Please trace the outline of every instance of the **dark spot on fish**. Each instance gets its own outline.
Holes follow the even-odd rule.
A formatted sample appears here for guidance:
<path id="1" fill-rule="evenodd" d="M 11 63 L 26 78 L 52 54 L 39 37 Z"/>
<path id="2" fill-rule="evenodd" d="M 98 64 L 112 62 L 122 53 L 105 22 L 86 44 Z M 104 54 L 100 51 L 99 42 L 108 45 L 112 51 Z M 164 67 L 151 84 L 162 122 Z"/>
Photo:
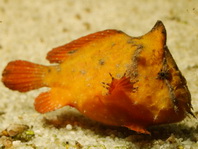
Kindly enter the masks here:
<path id="1" fill-rule="evenodd" d="M 141 56 L 137 57 L 137 59 L 140 65 L 145 66 L 147 63 L 145 58 Z"/>
<path id="2" fill-rule="evenodd" d="M 104 65 L 105 63 L 104 59 L 100 59 L 99 62 L 100 65 Z"/>
<path id="3" fill-rule="evenodd" d="M 113 43 L 112 42 L 111 47 L 113 47 L 117 44 Z"/>
<path id="4" fill-rule="evenodd" d="M 78 50 L 70 50 L 72 51 L 68 51 L 67 54 L 72 54 L 76 52 Z"/>
<path id="5" fill-rule="evenodd" d="M 133 38 L 130 38 L 127 42 L 127 44 L 133 44 L 134 45 L 135 44 L 133 40 Z"/>
<path id="6" fill-rule="evenodd" d="M 52 72 L 51 71 L 50 67 L 48 70 L 48 73 Z"/>
<path id="7" fill-rule="evenodd" d="M 85 73 L 86 75 L 86 71 L 84 70 L 80 70 L 80 73 L 84 75 Z"/>

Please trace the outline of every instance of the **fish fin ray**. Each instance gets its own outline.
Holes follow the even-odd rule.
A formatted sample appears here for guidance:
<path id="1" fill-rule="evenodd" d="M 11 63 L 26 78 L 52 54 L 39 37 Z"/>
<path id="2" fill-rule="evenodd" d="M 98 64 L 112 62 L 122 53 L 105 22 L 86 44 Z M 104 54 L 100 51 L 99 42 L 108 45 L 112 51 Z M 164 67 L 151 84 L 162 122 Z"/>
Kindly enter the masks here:
<path id="1" fill-rule="evenodd" d="M 109 86 L 109 93 L 111 94 L 116 91 L 118 90 L 122 90 L 128 92 L 130 92 L 134 90 L 135 89 L 134 86 L 135 82 L 131 82 L 129 77 L 123 76 L 122 78 L 118 79 L 112 78 L 112 81 L 110 85 Z"/>
<path id="2" fill-rule="evenodd" d="M 38 111 L 40 113 L 45 113 L 56 110 L 57 109 L 64 107 L 62 106 L 70 105 L 72 104 L 69 104 L 69 100 L 66 99 L 61 97 L 58 91 L 59 90 L 53 89 L 51 91 L 45 92 L 40 94 L 35 100 L 34 104 L 36 111 Z"/>
<path id="3" fill-rule="evenodd" d="M 119 33 L 122 31 L 112 30 L 105 30 L 103 31 L 97 32 L 80 38 L 62 46 L 53 49 L 49 52 L 48 53 L 46 59 L 49 60 L 50 63 L 61 63 L 70 55 L 74 53 L 79 49 L 80 49 L 95 40 L 97 40 L 106 37 L 108 37 L 115 34 Z"/>
<path id="4" fill-rule="evenodd" d="M 17 60 L 15 61 L 9 62 L 2 74 L 2 81 L 6 87 L 7 87 L 13 90 L 17 90 L 21 92 L 25 92 L 31 90 L 46 86 L 47 85 L 43 82 L 43 78 L 45 75 L 47 70 L 47 66 L 36 64 L 26 61 L 21 60 Z"/>
<path id="5" fill-rule="evenodd" d="M 137 124 L 131 124 L 129 125 L 124 125 L 124 127 L 126 127 L 131 130 L 136 131 L 134 132 L 145 134 L 150 134 L 148 135 L 152 134 L 142 126 Z"/>

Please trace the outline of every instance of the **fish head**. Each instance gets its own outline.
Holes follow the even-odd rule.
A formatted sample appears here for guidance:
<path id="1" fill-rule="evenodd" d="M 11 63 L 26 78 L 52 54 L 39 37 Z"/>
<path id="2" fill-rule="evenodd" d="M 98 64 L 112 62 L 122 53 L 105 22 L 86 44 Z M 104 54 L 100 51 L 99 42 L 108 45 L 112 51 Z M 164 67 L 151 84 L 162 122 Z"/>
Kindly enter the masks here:
<path id="1" fill-rule="evenodd" d="M 131 68 L 128 69 L 127 75 L 133 80 L 139 80 L 136 84 L 137 89 L 136 93 L 131 93 L 132 98 L 135 104 L 144 105 L 146 109 L 150 109 L 150 111 L 153 115 L 154 120 L 157 123 L 164 123 L 175 122 L 180 121 L 186 117 L 187 113 L 193 115 L 191 111 L 192 107 L 191 102 L 191 96 L 189 91 L 187 85 L 186 81 L 178 67 L 175 62 L 166 44 L 166 30 L 162 22 L 158 21 L 150 32 L 140 37 L 136 37 L 131 39 L 134 45 L 138 46 L 137 47 L 133 55 Z"/>

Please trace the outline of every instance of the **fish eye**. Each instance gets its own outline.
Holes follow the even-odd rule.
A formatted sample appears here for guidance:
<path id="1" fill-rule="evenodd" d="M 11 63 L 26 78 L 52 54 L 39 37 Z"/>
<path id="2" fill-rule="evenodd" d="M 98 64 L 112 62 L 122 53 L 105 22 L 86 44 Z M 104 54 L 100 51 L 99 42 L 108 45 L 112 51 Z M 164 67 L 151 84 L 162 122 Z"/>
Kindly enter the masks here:
<path id="1" fill-rule="evenodd" d="M 162 70 L 158 73 L 158 77 L 157 78 L 161 80 L 169 80 L 171 77 L 170 73 L 167 71 L 162 71 Z"/>

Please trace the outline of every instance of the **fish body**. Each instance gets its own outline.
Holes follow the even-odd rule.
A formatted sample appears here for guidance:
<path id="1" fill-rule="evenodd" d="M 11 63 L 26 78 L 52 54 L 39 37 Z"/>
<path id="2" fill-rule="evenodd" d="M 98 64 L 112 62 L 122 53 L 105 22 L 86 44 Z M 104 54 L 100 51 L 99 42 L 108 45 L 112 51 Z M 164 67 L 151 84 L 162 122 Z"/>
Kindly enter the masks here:
<path id="1" fill-rule="evenodd" d="M 2 82 L 10 89 L 24 92 L 42 87 L 47 87 L 51 88 L 48 92 L 42 93 L 35 99 L 35 108 L 38 112 L 43 113 L 52 111 L 68 105 L 77 109 L 86 116 L 94 120 L 110 125 L 126 127 L 137 132 L 150 134 L 146 129 L 148 126 L 161 124 L 178 122 L 184 119 L 188 113 L 192 114 L 191 109 L 191 97 L 184 78 L 179 70 L 166 45 L 166 31 L 162 22 L 158 21 L 151 31 L 144 35 L 139 37 L 132 37 L 121 31 L 115 30 L 107 30 L 88 35 L 73 41 L 67 44 L 54 49 L 47 54 L 47 59 L 56 65 L 46 66 L 25 61 L 19 60 L 8 63 L 2 74 Z"/>

